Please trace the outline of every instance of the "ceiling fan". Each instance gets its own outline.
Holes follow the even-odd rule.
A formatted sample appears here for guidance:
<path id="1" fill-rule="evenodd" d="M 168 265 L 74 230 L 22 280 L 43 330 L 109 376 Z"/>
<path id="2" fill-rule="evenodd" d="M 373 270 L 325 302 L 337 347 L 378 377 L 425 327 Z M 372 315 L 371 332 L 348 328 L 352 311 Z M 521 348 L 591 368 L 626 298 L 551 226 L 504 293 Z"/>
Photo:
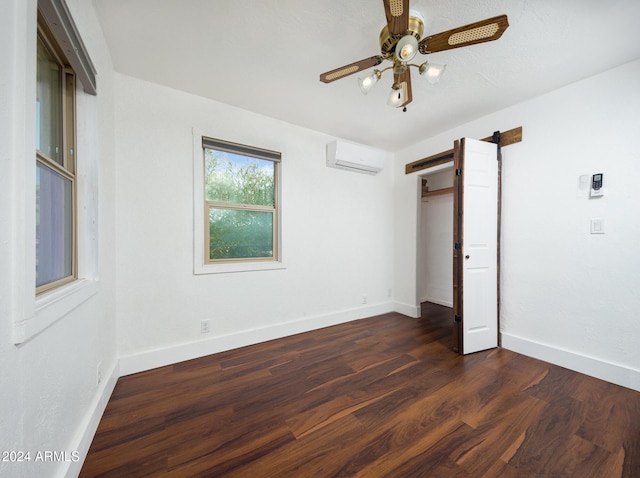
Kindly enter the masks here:
<path id="1" fill-rule="evenodd" d="M 384 61 L 390 61 L 392 65 L 380 70 L 375 69 L 373 73 L 359 80 L 360 89 L 365 94 L 375 85 L 384 71 L 393 70 L 394 80 L 388 102 L 389 106 L 402 107 L 406 112 L 406 105 L 412 101 L 412 93 L 410 67 L 416 67 L 420 75 L 432 83 L 437 83 L 446 66 L 425 62 L 419 65 L 410 63 L 417 53 L 428 54 L 499 39 L 509 25 L 506 15 L 500 15 L 422 38 L 424 27 L 424 20 L 420 14 L 409 10 L 409 0 L 383 0 L 387 23 L 380 32 L 379 39 L 381 54 L 355 62 L 321 74 L 320 81 L 328 83 L 381 64 Z"/>

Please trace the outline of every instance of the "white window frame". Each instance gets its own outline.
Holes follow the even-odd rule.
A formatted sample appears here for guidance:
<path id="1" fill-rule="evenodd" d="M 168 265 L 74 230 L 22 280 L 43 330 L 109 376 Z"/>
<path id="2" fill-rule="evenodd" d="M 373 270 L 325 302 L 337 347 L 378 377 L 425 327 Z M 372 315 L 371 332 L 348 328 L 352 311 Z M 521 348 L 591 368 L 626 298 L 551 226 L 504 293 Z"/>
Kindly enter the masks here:
<path id="1" fill-rule="evenodd" d="M 278 204 L 278 211 L 275 215 L 273 226 L 275 230 L 274 251 L 274 258 L 237 260 L 222 262 L 210 262 L 204 253 L 207 249 L 206 240 L 208 236 L 205 226 L 206 203 L 204 195 L 204 160 L 203 137 L 210 138 L 214 135 L 203 135 L 201 131 L 193 128 L 193 154 L 194 228 L 194 275 L 274 270 L 285 269 L 286 265 L 282 262 L 281 219 L 281 167 L 276 167 L 276 204 Z"/>
<path id="2" fill-rule="evenodd" d="M 23 30 L 15 28 L 16 44 L 23 55 L 16 54 L 12 68 L 16 73 L 13 84 L 17 97 L 25 99 L 12 104 L 14 123 L 14 150 L 16 165 L 14 172 L 14 184 L 19 185 L 14 192 L 15 202 L 13 212 L 17 225 L 14 247 L 14 261 L 9 265 L 15 278 L 12 295 L 13 343 L 17 345 L 24 343 L 41 333 L 99 292 L 97 228 L 98 230 L 98 169 L 93 130 L 98 126 L 95 117 L 87 113 L 96 109 L 95 70 L 64 0 L 39 0 L 38 5 L 30 3 L 17 13 L 25 26 Z M 75 171 L 76 185 L 77 277 L 74 281 L 36 296 L 35 277 L 35 247 L 36 233 L 35 216 L 36 162 L 35 158 L 36 100 L 36 61 L 23 63 L 20 58 L 35 58 L 37 47 L 37 9 L 42 11 L 46 20 L 55 23 L 56 28 L 51 30 L 55 41 L 60 45 L 62 35 L 68 34 L 62 41 L 67 45 L 67 54 L 78 54 L 73 58 L 68 58 L 78 80 L 75 93 L 76 109 L 76 157 Z"/>

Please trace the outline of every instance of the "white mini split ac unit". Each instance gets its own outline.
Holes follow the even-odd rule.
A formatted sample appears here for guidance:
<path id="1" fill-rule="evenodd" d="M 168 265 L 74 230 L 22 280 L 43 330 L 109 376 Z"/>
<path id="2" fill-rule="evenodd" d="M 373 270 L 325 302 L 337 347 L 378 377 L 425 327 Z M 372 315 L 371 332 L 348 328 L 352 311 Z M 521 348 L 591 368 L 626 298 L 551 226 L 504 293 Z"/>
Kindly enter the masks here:
<path id="1" fill-rule="evenodd" d="M 343 169 L 368 174 L 376 174 L 382 170 L 386 156 L 386 152 L 381 150 L 362 145 L 341 140 L 336 140 L 327 144 L 326 149 L 326 159 L 328 167 Z"/>

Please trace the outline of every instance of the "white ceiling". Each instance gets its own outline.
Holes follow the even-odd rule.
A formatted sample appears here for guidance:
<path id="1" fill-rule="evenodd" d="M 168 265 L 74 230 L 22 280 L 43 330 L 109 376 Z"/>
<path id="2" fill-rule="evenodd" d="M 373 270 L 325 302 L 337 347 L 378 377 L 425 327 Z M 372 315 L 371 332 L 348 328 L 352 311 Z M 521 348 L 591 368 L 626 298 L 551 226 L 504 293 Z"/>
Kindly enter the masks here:
<path id="1" fill-rule="evenodd" d="M 413 100 L 406 113 L 385 104 L 393 79 L 389 71 L 367 96 L 360 94 L 355 75 L 328 84 L 320 83 L 318 74 L 379 53 L 378 35 L 386 20 L 381 0 L 94 0 L 117 72 L 199 95 L 338 137 L 395 151 L 458 125 L 640 57 L 640 0 L 412 0 L 410 7 L 425 16 L 425 36 L 505 13 L 511 24 L 500 40 L 433 54 L 416 59 L 448 64 L 439 85 L 427 84 L 412 70 Z"/>

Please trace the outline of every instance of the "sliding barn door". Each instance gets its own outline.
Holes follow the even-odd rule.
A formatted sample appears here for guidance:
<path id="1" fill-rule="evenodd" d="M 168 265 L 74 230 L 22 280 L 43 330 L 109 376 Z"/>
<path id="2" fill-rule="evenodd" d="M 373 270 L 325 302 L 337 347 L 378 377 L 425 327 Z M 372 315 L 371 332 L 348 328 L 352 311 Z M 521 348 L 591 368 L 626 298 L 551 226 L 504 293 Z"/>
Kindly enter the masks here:
<path id="1" fill-rule="evenodd" d="M 497 243 L 498 219 L 498 165 L 496 144 L 464 138 L 454 143 L 454 165 L 456 174 L 454 184 L 454 347 L 459 353 L 466 354 L 497 347 L 498 343 L 498 270 Z"/>

